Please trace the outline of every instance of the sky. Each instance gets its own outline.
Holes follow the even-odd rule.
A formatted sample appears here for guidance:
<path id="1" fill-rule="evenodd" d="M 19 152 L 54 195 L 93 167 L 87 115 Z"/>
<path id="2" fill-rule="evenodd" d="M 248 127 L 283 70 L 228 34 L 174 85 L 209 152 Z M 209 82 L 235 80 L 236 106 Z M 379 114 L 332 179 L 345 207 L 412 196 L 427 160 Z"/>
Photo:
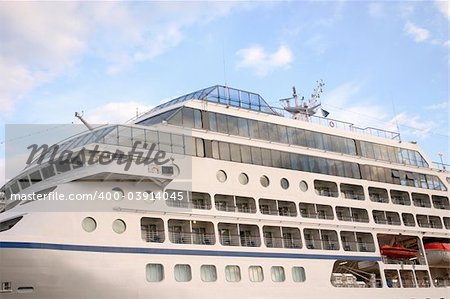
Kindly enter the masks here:
<path id="1" fill-rule="evenodd" d="M 184 2 L 4 2 L 0 3 L 0 131 L 0 170 L 5 168 L 5 145 L 18 141 L 4 133 L 7 124 L 80 124 L 73 112 L 82 112 L 89 123 L 120 123 L 174 97 L 217 84 L 221 84 L 258 93 L 273 106 L 281 106 L 278 99 L 290 97 L 294 84 L 299 94 L 308 97 L 321 79 L 325 82 L 321 99 L 323 108 L 331 113 L 328 117 L 353 123 L 359 127 L 373 127 L 400 132 L 403 141 L 417 141 L 433 161 L 439 161 L 439 151 L 445 163 L 450 164 L 449 86 L 450 48 L 449 25 L 450 20 L 449 1 L 392 1 L 372 2 L 368 1 Z M 0 186 L 5 180 L 4 171 L 0 171 Z"/>

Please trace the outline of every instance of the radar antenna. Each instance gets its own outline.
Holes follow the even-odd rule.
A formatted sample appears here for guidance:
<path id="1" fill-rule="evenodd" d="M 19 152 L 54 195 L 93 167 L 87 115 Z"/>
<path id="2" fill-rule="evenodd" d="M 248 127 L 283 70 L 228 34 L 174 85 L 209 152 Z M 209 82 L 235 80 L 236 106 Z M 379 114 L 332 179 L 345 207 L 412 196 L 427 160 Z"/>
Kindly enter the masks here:
<path id="1" fill-rule="evenodd" d="M 292 97 L 283 99 L 279 99 L 283 104 L 285 110 L 292 114 L 294 119 L 308 120 L 310 116 L 313 116 L 319 109 L 321 105 L 318 99 L 320 98 L 320 93 L 322 93 L 324 84 L 323 80 L 317 81 L 317 86 L 311 96 L 311 100 L 305 101 L 304 97 L 301 98 L 301 103 L 298 102 L 298 96 L 295 86 L 292 87 L 293 92 Z M 295 106 L 291 106 L 290 101 L 294 98 Z"/>

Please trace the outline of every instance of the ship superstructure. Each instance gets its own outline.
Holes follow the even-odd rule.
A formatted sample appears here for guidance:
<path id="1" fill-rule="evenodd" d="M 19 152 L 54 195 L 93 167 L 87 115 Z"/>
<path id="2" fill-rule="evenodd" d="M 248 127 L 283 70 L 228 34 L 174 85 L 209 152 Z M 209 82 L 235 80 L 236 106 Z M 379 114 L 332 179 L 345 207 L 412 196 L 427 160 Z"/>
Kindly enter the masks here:
<path id="1" fill-rule="evenodd" d="M 321 82 L 309 102 L 298 103 L 294 88 L 295 105 L 286 103 L 286 110 L 271 108 L 259 94 L 217 85 L 182 96 L 156 107 L 128 124 L 99 127 L 62 141 L 54 155 L 70 150 L 74 155 L 51 164 L 51 153 L 29 165 L 22 173 L 1 188 L 8 202 L 0 217 L 0 298 L 189 298 L 362 298 L 448 298 L 450 282 L 449 246 L 450 240 L 449 191 L 450 175 L 434 166 L 418 145 L 401 141 L 398 133 L 372 128 L 359 128 L 350 123 L 314 115 L 320 107 L 317 98 L 323 86 Z M 102 194 L 112 198 L 81 207 L 44 199 L 56 194 Z M 126 170 L 126 161 L 137 161 L 141 158 L 131 148 L 152 152 L 150 163 L 131 163 Z M 22 201 L 14 195 L 41 194 L 44 200 Z M 122 163 L 101 163 L 99 156 L 109 152 L 109 162 L 122 159 Z M 164 163 L 157 163 L 157 151 L 167 154 Z M 98 157 L 90 164 L 86 156 Z"/>

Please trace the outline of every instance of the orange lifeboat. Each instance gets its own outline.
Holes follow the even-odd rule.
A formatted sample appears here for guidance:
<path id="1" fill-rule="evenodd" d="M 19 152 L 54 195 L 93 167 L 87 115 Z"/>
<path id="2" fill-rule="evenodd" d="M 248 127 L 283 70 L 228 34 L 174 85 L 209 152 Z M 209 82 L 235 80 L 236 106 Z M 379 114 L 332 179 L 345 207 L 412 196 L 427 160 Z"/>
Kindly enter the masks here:
<path id="1" fill-rule="evenodd" d="M 445 267 L 450 268 L 450 243 L 432 242 L 424 244 L 424 246 L 428 262 L 430 266 L 434 266 Z"/>
<path id="2" fill-rule="evenodd" d="M 390 258 L 407 259 L 417 257 L 418 251 L 419 250 L 407 248 L 403 246 L 399 245 L 383 245 L 381 246 L 380 247 L 380 251 L 382 255 Z"/>

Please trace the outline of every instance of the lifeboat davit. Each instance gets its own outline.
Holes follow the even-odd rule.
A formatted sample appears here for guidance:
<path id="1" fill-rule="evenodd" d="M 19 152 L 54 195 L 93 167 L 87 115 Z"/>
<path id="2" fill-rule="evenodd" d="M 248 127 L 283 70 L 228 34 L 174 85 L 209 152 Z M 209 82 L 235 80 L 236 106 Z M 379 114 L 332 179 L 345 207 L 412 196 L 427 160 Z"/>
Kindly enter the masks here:
<path id="1" fill-rule="evenodd" d="M 381 246 L 380 247 L 380 251 L 382 255 L 390 258 L 407 259 L 417 257 L 418 251 L 419 250 L 407 248 L 403 246 L 399 245 L 383 245 Z"/>
<path id="2" fill-rule="evenodd" d="M 450 243 L 433 242 L 431 243 L 424 244 L 424 246 L 429 266 L 433 266 L 444 267 L 450 268 Z"/>

